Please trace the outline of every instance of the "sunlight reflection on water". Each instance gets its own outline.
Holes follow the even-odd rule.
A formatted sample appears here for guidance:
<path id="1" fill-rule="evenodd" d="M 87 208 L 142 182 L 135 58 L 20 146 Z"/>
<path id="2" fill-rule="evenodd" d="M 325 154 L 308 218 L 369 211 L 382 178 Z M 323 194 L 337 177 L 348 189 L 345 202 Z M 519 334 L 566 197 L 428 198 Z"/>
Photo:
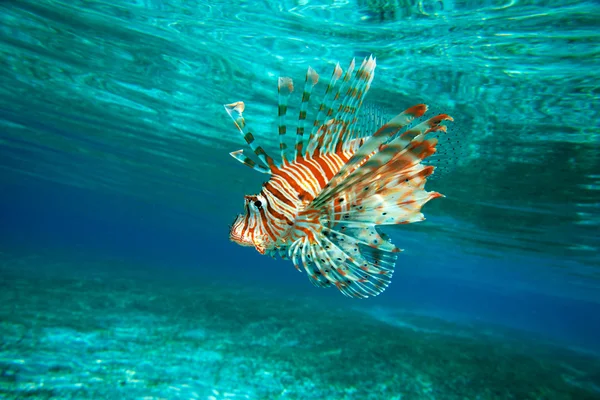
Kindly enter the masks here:
<path id="1" fill-rule="evenodd" d="M 394 112 L 416 102 L 425 102 L 454 116 L 470 149 L 454 174 L 434 185 L 449 198 L 427 207 L 431 216 L 450 215 L 459 223 L 444 228 L 453 233 L 452 238 L 485 248 L 496 247 L 509 251 L 555 254 L 599 266 L 598 241 L 597 172 L 600 168 L 598 147 L 600 110 L 594 106 L 598 98 L 598 5 L 592 2 L 564 1 L 292 1 L 213 2 L 152 0 L 102 2 L 26 0 L 0 3 L 0 110 L 2 149 L 0 169 L 100 190 L 115 191 L 204 212 L 211 201 L 229 212 L 236 209 L 241 194 L 253 191 L 261 181 L 229 159 L 228 152 L 239 149 L 243 144 L 222 109 L 222 104 L 244 99 L 248 118 L 260 139 L 270 147 L 275 146 L 276 77 L 281 74 L 301 79 L 308 64 L 321 72 L 324 82 L 336 60 L 345 65 L 352 58 L 374 53 L 379 67 L 368 99 Z M 218 201 L 212 196 L 198 197 L 198 193 L 222 193 Z M 433 231 L 431 224 L 416 229 Z"/>

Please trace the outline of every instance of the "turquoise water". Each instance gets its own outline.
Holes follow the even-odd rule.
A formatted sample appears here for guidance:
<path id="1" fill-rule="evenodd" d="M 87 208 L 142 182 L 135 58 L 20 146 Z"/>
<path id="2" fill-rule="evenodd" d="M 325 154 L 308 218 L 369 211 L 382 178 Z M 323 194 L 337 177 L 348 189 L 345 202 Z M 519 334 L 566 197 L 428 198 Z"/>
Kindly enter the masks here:
<path id="1" fill-rule="evenodd" d="M 600 399 L 598 356 L 600 352 L 600 143 L 599 72 L 600 7 L 593 1 L 281 1 L 205 2 L 188 0 L 50 1 L 7 0 L 0 3 L 0 333 L 0 398 L 128 398 L 535 399 Z M 391 286 L 378 298 L 359 301 L 345 298 L 335 291 L 316 288 L 288 262 L 268 259 L 228 241 L 228 225 L 241 209 L 244 195 L 258 192 L 263 178 L 227 155 L 246 146 L 221 105 L 242 100 L 258 141 L 277 154 L 277 76 L 293 76 L 298 88 L 290 102 L 291 115 L 297 114 L 301 81 L 309 64 L 326 80 L 338 60 L 345 67 L 354 56 L 358 61 L 370 54 L 377 56 L 377 71 L 366 102 L 394 114 L 418 102 L 453 116 L 461 150 L 449 155 L 453 167 L 427 187 L 447 195 L 424 206 L 427 221 L 386 230 L 402 252 Z"/>

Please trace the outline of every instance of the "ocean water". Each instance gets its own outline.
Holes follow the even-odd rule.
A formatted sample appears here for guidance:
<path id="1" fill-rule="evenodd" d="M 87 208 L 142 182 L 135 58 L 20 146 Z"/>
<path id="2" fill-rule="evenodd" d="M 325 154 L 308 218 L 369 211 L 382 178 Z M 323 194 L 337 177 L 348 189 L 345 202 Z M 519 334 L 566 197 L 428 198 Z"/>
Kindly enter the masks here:
<path id="1" fill-rule="evenodd" d="M 494 399 L 600 399 L 600 7 L 596 1 L 546 0 L 277 1 L 119 0 L 0 0 L 0 399 Z M 228 226 L 242 209 L 244 195 L 257 193 L 265 177 L 233 160 L 228 153 L 246 146 L 222 106 L 242 99 L 255 136 L 270 153 L 277 153 L 277 77 L 290 75 L 296 82 L 289 115 L 297 115 L 302 83 L 309 65 L 322 75 L 315 92 L 323 91 L 336 62 L 346 66 L 371 54 L 377 57 L 376 75 L 365 102 L 392 115 L 421 102 L 455 117 L 448 130 L 457 138 L 458 148 L 446 151 L 451 166 L 426 186 L 447 196 L 424 205 L 426 221 L 384 229 L 401 249 L 391 285 L 378 297 L 361 300 L 343 297 L 337 290 L 317 288 L 288 261 L 272 259 L 228 241 Z"/>

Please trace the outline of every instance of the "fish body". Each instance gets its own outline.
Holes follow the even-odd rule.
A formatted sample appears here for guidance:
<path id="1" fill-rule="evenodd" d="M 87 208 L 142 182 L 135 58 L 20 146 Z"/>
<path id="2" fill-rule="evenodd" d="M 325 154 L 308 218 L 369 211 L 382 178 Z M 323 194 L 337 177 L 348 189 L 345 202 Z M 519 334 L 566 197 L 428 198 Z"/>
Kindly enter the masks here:
<path id="1" fill-rule="evenodd" d="M 360 112 L 364 97 L 373 79 L 376 63 L 374 57 L 367 57 L 356 71 L 354 59 L 345 73 L 337 63 L 309 134 L 304 127 L 313 86 L 320 80 L 318 75 L 311 67 L 307 71 L 297 127 L 295 144 L 291 156 L 283 139 L 287 132 L 286 118 L 288 97 L 293 90 L 291 78 L 279 78 L 279 130 L 281 162 L 277 163 L 256 142 L 243 117 L 245 105 L 241 101 L 224 106 L 254 154 L 241 150 L 231 153 L 234 158 L 257 171 L 271 176 L 258 194 L 245 196 L 244 213 L 236 218 L 230 230 L 230 240 L 244 246 L 253 246 L 261 253 L 290 259 L 298 270 L 305 270 L 313 284 L 320 287 L 335 286 L 345 295 L 361 298 L 379 295 L 390 283 L 399 250 L 379 229 L 379 225 L 405 224 L 424 220 L 421 208 L 426 202 L 442 195 L 434 191 L 429 192 L 423 187 L 435 168 L 421 162 L 436 152 L 437 138 L 426 136 L 433 132 L 445 132 L 447 127 L 441 123 L 452 118 L 443 113 L 411 127 L 411 122 L 425 114 L 428 106 L 421 104 L 411 107 L 384 124 L 379 116 Z"/>

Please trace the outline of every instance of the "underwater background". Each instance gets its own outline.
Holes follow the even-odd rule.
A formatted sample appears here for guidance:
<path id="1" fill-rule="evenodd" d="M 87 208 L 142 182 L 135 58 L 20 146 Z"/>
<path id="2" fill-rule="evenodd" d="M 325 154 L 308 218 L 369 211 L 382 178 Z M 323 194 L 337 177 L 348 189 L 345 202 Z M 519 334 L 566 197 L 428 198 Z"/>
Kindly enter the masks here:
<path id="1" fill-rule="evenodd" d="M 600 46 L 600 7 L 596 1 L 547 0 L 346 1 L 44 0 L 0 0 L 0 399 L 600 399 Z M 310 64 L 326 81 L 336 62 L 345 67 L 354 56 L 359 61 L 370 54 L 377 57 L 377 71 L 366 101 L 395 114 L 419 102 L 453 116 L 462 151 L 448 172 L 426 186 L 447 195 L 424 206 L 425 222 L 383 229 L 404 252 L 400 254 L 392 283 L 382 295 L 364 300 L 346 298 L 334 289 L 318 289 L 288 261 L 274 260 L 228 241 L 228 226 L 242 209 L 244 195 L 259 192 L 263 177 L 235 161 L 227 153 L 246 146 L 222 106 L 242 99 L 256 136 L 272 153 L 277 147 L 277 76 L 290 76 L 300 85 Z M 299 101 L 298 89 L 290 106 L 295 115 Z"/>

